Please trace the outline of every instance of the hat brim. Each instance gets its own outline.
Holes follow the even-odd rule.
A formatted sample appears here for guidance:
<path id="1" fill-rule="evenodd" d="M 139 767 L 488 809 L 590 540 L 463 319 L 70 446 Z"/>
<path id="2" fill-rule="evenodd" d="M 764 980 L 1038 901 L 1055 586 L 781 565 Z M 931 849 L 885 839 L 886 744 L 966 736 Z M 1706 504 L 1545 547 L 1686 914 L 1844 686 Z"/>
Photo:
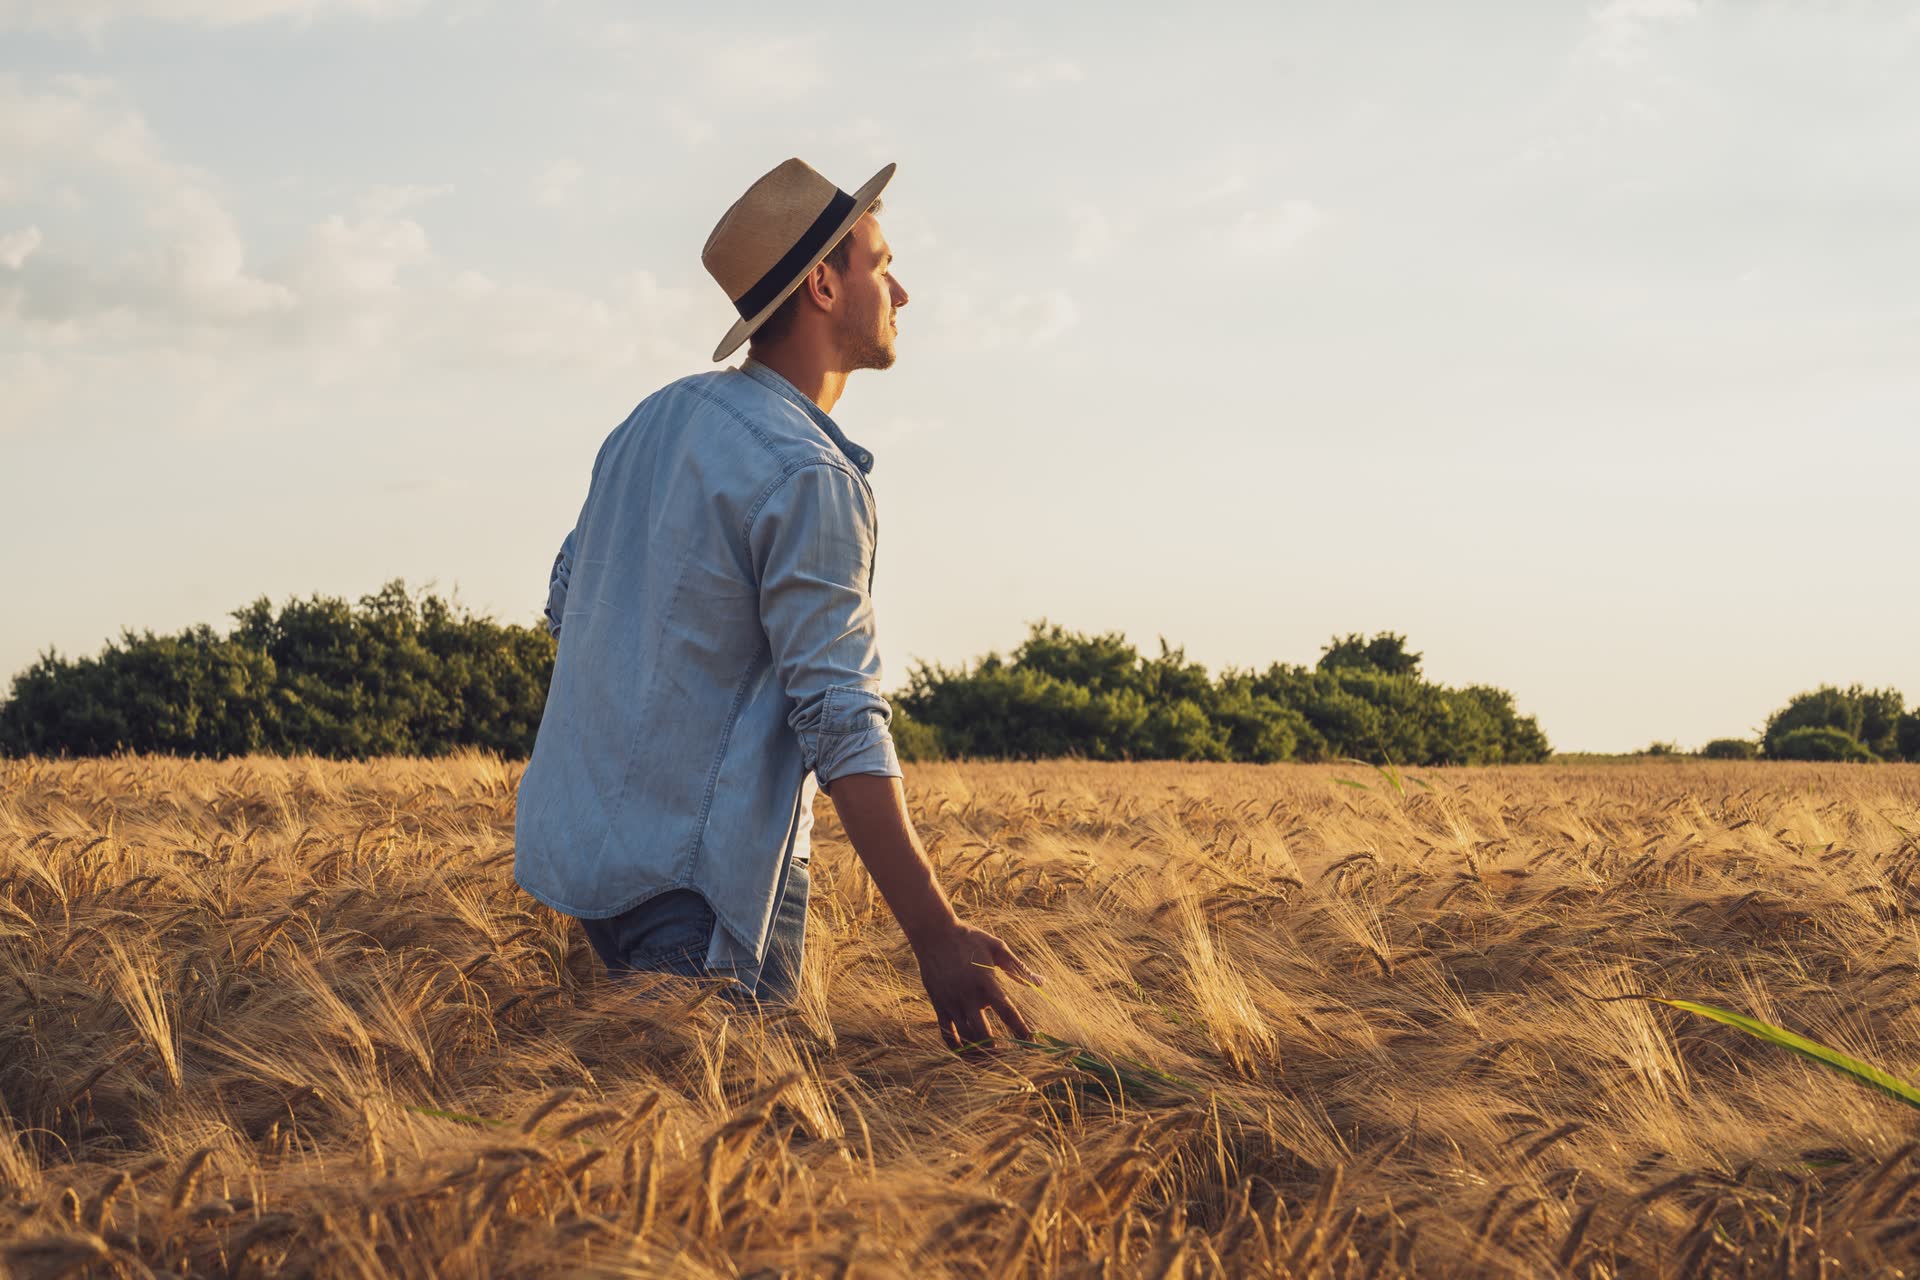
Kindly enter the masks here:
<path id="1" fill-rule="evenodd" d="M 740 320 L 733 325 L 714 352 L 712 359 L 717 362 L 724 359 L 738 349 L 789 297 L 812 269 L 822 261 L 868 211 L 892 177 L 896 167 L 895 163 L 888 163 L 854 194 L 852 211 L 826 241 L 823 247 L 758 314 Z"/>

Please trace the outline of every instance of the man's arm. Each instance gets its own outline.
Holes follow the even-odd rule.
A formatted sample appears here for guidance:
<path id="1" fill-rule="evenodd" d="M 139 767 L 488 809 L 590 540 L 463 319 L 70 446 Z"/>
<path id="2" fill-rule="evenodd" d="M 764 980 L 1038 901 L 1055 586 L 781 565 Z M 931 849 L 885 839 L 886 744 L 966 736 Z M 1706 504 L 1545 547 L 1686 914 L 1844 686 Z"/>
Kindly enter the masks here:
<path id="1" fill-rule="evenodd" d="M 874 523 L 863 486 L 847 472 L 823 462 L 798 469 L 767 499 L 749 530 L 749 549 L 760 580 L 760 605 L 775 667 L 790 700 L 789 723 L 797 735 L 805 762 L 834 801 L 850 840 L 911 943 L 943 1036 L 950 1046 L 990 1041 L 981 1011 L 992 1007 L 1011 1033 L 1029 1038 L 1029 1029 L 1000 984 L 996 967 L 1032 981 L 1032 976 L 999 938 L 961 923 L 939 887 L 907 813 L 897 757 L 888 730 L 891 709 L 878 691 L 879 662 L 868 582 L 872 564 Z"/>
<path id="2" fill-rule="evenodd" d="M 1033 1039 L 1029 1026 L 1001 986 L 996 967 L 1037 986 L 1041 980 L 997 937 L 960 921 L 938 882 L 909 816 L 902 783 L 898 778 L 874 775 L 850 775 L 840 778 L 830 794 L 848 836 L 912 945 L 944 1041 L 955 1050 L 972 1043 L 993 1043 L 981 1012 L 991 1007 L 1009 1033 L 1023 1039 Z"/>
<path id="3" fill-rule="evenodd" d="M 576 530 L 570 530 L 565 537 L 557 555 L 550 573 L 549 593 L 544 612 L 546 624 L 551 634 L 557 639 L 560 632 L 570 580 Z"/>

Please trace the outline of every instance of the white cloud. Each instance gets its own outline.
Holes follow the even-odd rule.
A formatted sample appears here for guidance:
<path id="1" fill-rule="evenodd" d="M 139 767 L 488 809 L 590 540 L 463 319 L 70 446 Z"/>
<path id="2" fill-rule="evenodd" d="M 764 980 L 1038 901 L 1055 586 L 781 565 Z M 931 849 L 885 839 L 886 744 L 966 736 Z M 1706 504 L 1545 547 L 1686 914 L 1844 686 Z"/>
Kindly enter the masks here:
<path id="1" fill-rule="evenodd" d="M 1086 80 L 1086 72 L 1079 63 L 1069 58 L 1039 51 L 1011 37 L 1004 24 L 976 34 L 969 57 L 974 61 L 995 68 L 1004 83 L 1017 90 L 1032 90 L 1052 85 L 1077 83 Z"/>
<path id="2" fill-rule="evenodd" d="M 901 143 L 899 121 L 883 122 L 867 114 L 837 120 L 819 135 L 836 151 L 853 151 L 890 160 L 909 147 Z"/>
<path id="3" fill-rule="evenodd" d="M 704 104 L 743 108 L 790 102 L 816 92 L 829 82 L 817 36 L 743 36 L 735 32 L 664 30 L 624 21 L 609 24 L 602 30 L 605 44 L 647 54 L 665 66 L 691 73 L 700 91 L 697 99 Z"/>
<path id="4" fill-rule="evenodd" d="M 14 383 L 0 402 L 22 412 L 104 379 L 150 376 L 159 367 L 247 368 L 279 353 L 353 379 L 396 369 L 517 366 L 618 369 L 636 364 L 699 368 L 729 315 L 718 292 L 670 287 L 645 274 L 632 274 L 589 292 L 490 277 L 471 266 L 442 262 L 421 219 L 405 214 L 451 190 L 424 185 L 376 188 L 357 201 L 357 212 L 320 215 L 293 251 L 256 264 L 240 227 L 208 177 L 172 158 L 112 85 L 62 80 L 30 88 L 0 77 L 0 172 L 17 178 L 0 202 L 58 205 L 58 191 L 72 187 L 81 206 L 121 216 L 119 227 L 89 219 L 84 229 L 43 238 L 38 223 L 0 235 L 0 351 L 12 350 L 3 371 Z"/>
<path id="5" fill-rule="evenodd" d="M 0 0 L 0 29 L 25 29 L 58 32 L 95 33 L 118 21 L 139 20 L 211 26 L 234 26 L 287 17 L 306 22 L 336 13 L 372 18 L 398 17 L 418 10 L 426 0 Z"/>
<path id="6" fill-rule="evenodd" d="M 1215 182 L 1202 187 L 1187 197 L 1185 203 L 1191 206 L 1210 204 L 1246 192 L 1251 185 L 1248 176 L 1242 172 L 1231 172 L 1224 175 Z"/>
<path id="7" fill-rule="evenodd" d="M 1642 100 L 1634 99 L 1622 103 L 1619 109 L 1619 117 L 1630 124 L 1653 126 L 1660 124 L 1662 120 L 1662 114 L 1659 109 Z"/>
<path id="8" fill-rule="evenodd" d="M 710 44 L 703 41 L 696 55 L 696 64 L 712 87 L 735 105 L 792 101 L 815 92 L 827 83 L 828 76 L 816 36 L 800 37 L 771 37 Z"/>
<path id="9" fill-rule="evenodd" d="M 665 120 L 669 128 L 682 144 L 690 148 L 698 148 L 711 141 L 715 134 L 715 127 L 711 122 L 696 115 L 679 103 L 669 104 L 665 112 Z"/>
<path id="10" fill-rule="evenodd" d="M 1010 70 L 1010 82 L 1017 88 L 1029 89 L 1051 84 L 1077 83 L 1086 79 L 1086 74 L 1079 64 L 1069 59 L 1056 57 L 1034 56 L 1021 62 Z"/>
<path id="11" fill-rule="evenodd" d="M 122 308 L 172 310 L 186 317 L 245 316 L 282 307 L 289 300 L 284 290 L 249 271 L 237 226 L 204 175 L 167 157 L 141 116 L 130 108 L 108 81 L 63 76 L 34 91 L 16 77 L 0 76 L 0 171 L 12 179 L 0 192 L 0 202 L 50 201 L 84 207 L 97 195 L 106 206 L 138 208 L 147 226 L 137 245 L 114 256 L 75 248 L 72 257 L 56 262 L 48 251 L 37 254 L 27 271 L 38 283 L 25 297 L 26 310 L 54 316 Z"/>
<path id="12" fill-rule="evenodd" d="M 1062 290 L 1051 290 L 1036 294 L 1018 294 L 1006 300 L 1001 309 L 1001 318 L 1025 346 L 1032 347 L 1042 346 L 1054 341 L 1076 326 L 1079 318 L 1078 310 L 1071 297 Z"/>
<path id="13" fill-rule="evenodd" d="M 1014 292 L 982 305 L 972 294 L 963 291 L 941 296 L 930 318 L 941 342 L 963 349 L 1038 348 L 1055 342 L 1077 325 L 1080 311 L 1070 295 L 1059 289 L 1036 292 Z"/>
<path id="14" fill-rule="evenodd" d="M 1117 224 L 1101 207 L 1082 205 L 1073 209 L 1069 214 L 1072 225 L 1069 240 L 1069 255 L 1075 262 L 1090 263 L 1106 259 L 1126 240 L 1130 231 Z"/>
<path id="15" fill-rule="evenodd" d="M 51 366 L 45 356 L 35 351 L 0 352 L 0 434 L 26 431 L 39 422 L 45 421 L 61 407 L 68 383 Z"/>
<path id="16" fill-rule="evenodd" d="M 1584 50 L 1605 61 L 1630 64 L 1646 57 L 1649 33 L 1661 26 L 1690 21 L 1702 14 L 1701 0 L 1605 0 L 1590 10 L 1583 45 Z"/>
<path id="17" fill-rule="evenodd" d="M 387 292 L 396 289 L 400 270 L 429 261 L 431 253 L 424 227 L 410 219 L 370 216 L 352 220 L 334 214 L 310 229 L 306 245 L 284 272 L 284 277 L 302 298 Z"/>
<path id="18" fill-rule="evenodd" d="M 245 245 L 232 215 L 214 195 L 204 189 L 185 187 L 170 193 L 172 200 L 149 210 L 149 219 L 164 243 L 145 256 L 146 275 L 159 289 L 172 291 L 197 311 L 241 317 L 282 308 L 292 301 L 284 287 L 247 270 Z M 140 276 L 141 256 L 133 258 L 135 280 Z"/>
<path id="19" fill-rule="evenodd" d="M 1238 252 L 1253 257 L 1271 258 L 1286 253 L 1324 222 L 1324 214 L 1310 201 L 1292 199 L 1271 208 L 1243 212 L 1229 230 L 1230 242 Z"/>
<path id="20" fill-rule="evenodd" d="M 42 244 L 42 235 L 37 225 L 31 225 L 21 230 L 0 235 L 0 265 L 10 270 L 18 271 Z"/>
<path id="21" fill-rule="evenodd" d="M 398 185 L 376 185 L 362 195 L 358 203 L 362 214 L 374 217 L 392 217 L 440 198 L 454 194 L 455 188 L 450 184 L 402 184 Z"/>
<path id="22" fill-rule="evenodd" d="M 536 177 L 533 190 L 536 203 L 549 208 L 560 208 L 570 203 L 585 171 L 579 163 L 570 159 L 562 159 L 552 164 Z"/>
<path id="23" fill-rule="evenodd" d="M 449 287 L 455 295 L 464 299 L 482 298 L 498 292 L 500 286 L 491 278 L 482 272 L 470 268 L 457 271 L 452 278 Z"/>

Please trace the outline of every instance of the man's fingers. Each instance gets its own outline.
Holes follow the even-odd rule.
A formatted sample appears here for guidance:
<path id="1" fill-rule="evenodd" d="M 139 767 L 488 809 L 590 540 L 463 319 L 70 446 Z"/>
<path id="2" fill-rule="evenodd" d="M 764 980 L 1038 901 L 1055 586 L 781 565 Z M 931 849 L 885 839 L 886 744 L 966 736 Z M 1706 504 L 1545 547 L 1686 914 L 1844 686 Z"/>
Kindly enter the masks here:
<path id="1" fill-rule="evenodd" d="M 958 1019 L 958 1027 L 962 1040 L 968 1044 L 991 1045 L 992 1036 L 978 1009 L 966 1013 Z"/>
<path id="2" fill-rule="evenodd" d="M 1009 1034 L 1020 1039 L 1030 1041 L 1034 1038 L 1026 1022 L 1017 1008 L 1004 992 L 996 990 L 990 998 L 989 1003 Z"/>
<path id="3" fill-rule="evenodd" d="M 949 1047 L 961 1050 L 972 1044 L 988 1048 L 994 1045 L 994 1033 L 985 1011 L 993 1009 L 994 1019 L 1012 1037 L 1031 1041 L 1032 1030 L 1002 984 L 1002 977 L 1036 986 L 1041 985 L 1041 977 L 1024 963 L 1004 941 L 979 929 L 968 929 L 964 947 L 954 957 L 957 971 L 923 970 L 943 1036 Z"/>
<path id="4" fill-rule="evenodd" d="M 1035 986 L 1044 985 L 1041 977 L 1018 958 L 1004 942 L 995 937 L 992 947 L 995 963 L 1020 980 Z"/>

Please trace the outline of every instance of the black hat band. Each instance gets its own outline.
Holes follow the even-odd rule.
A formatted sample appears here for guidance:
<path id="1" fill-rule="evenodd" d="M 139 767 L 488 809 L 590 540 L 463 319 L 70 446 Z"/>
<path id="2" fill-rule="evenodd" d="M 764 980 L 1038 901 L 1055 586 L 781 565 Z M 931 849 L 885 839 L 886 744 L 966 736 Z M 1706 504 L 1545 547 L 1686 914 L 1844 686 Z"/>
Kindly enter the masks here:
<path id="1" fill-rule="evenodd" d="M 853 210 L 855 202 L 852 196 L 836 188 L 835 194 L 826 207 L 788 252 L 764 274 L 756 284 L 735 300 L 736 309 L 743 319 L 751 319 L 765 309 L 801 272 L 826 245 L 833 233 Z"/>

